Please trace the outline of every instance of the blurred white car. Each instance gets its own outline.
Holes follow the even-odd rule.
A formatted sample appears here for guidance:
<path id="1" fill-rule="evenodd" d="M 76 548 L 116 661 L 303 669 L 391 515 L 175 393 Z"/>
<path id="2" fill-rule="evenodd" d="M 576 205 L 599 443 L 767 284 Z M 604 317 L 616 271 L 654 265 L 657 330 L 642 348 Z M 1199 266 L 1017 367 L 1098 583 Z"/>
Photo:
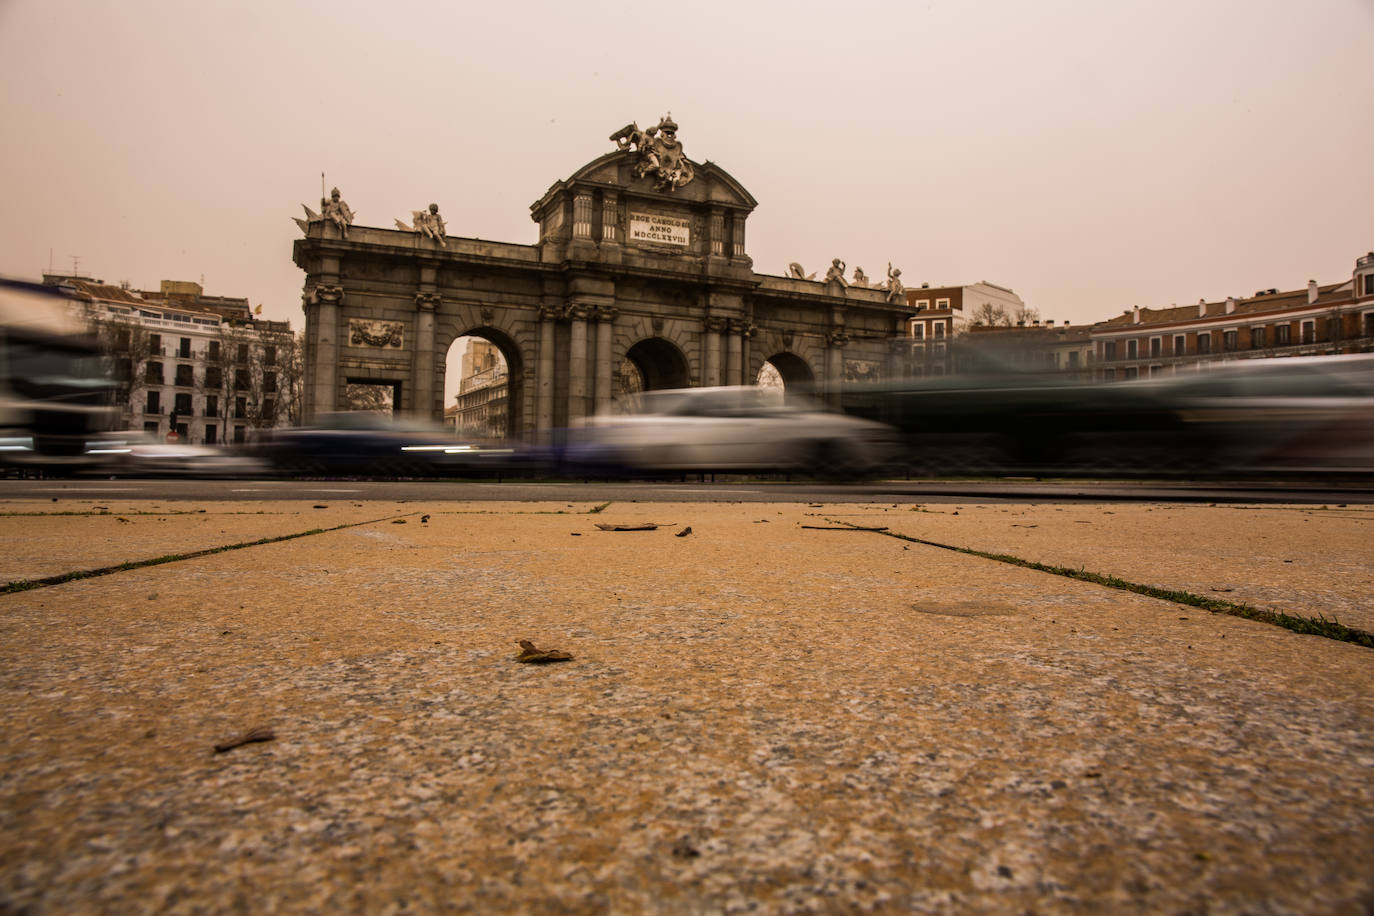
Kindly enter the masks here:
<path id="1" fill-rule="evenodd" d="M 886 425 L 829 411 L 810 399 L 775 388 L 739 386 L 646 391 L 632 396 L 622 407 L 623 412 L 590 417 L 572 435 L 567 457 L 572 465 L 613 472 L 742 471 L 804 473 L 827 478 L 860 477 L 874 472 L 887 461 L 894 432 Z"/>
<path id="2" fill-rule="evenodd" d="M 192 476 L 219 477 L 260 476 L 267 472 L 266 464 L 255 458 L 213 445 L 195 445 L 179 442 L 167 442 L 154 434 L 141 431 L 110 432 L 87 444 L 86 454 L 98 460 L 101 472 L 129 476 Z"/>

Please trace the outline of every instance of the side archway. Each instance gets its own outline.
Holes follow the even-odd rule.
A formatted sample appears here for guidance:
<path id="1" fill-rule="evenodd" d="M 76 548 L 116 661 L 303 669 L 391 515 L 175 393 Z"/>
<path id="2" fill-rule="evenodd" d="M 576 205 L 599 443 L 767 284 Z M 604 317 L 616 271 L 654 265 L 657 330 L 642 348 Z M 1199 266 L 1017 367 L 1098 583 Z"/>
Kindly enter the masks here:
<path id="1" fill-rule="evenodd" d="M 445 397 L 443 412 L 446 424 L 452 419 L 456 434 L 463 438 L 507 439 L 520 436 L 525 428 L 524 363 L 521 350 L 514 340 L 502 331 L 488 326 L 480 326 L 456 333 L 445 350 L 443 386 Z M 465 365 L 460 360 L 461 355 L 453 351 L 468 341 L 480 355 L 470 356 Z"/>
<path id="2" fill-rule="evenodd" d="M 763 364 L 772 366 L 780 377 L 784 388 L 795 389 L 812 386 L 815 381 L 815 374 L 807 362 L 798 355 L 788 352 L 781 352 L 766 358 Z"/>

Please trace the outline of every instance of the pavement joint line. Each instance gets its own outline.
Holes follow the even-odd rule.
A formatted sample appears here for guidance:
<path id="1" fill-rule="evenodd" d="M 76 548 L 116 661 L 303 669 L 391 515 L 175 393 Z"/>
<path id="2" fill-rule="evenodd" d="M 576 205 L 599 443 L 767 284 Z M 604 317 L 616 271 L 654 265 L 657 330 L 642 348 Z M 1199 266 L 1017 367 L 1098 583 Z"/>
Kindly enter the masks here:
<path id="1" fill-rule="evenodd" d="M 977 557 L 1184 605 L 1273 625 L 1304 635 L 1313 635 L 1374 649 L 1374 633 L 1350 627 L 1320 615 L 1315 618 L 1264 609 L 1187 592 L 1131 582 L 1118 577 L 1032 561 L 1010 555 L 987 552 L 968 547 L 959 547 L 886 530 L 878 530 L 833 518 L 828 520 L 853 530 L 879 534 L 896 539 Z"/>
<path id="2" fill-rule="evenodd" d="M 420 509 L 413 512 L 356 522 L 352 522 L 325 528 L 319 528 L 283 535 L 262 538 L 251 542 L 242 542 L 178 554 L 171 554 L 144 560 L 138 560 L 90 570 L 79 570 L 42 578 L 11 581 L 0 586 L 0 595 L 17 593 L 120 572 L 157 566 L 175 562 L 200 558 L 226 552 L 288 541 L 295 539 L 393 520 L 421 514 Z"/>

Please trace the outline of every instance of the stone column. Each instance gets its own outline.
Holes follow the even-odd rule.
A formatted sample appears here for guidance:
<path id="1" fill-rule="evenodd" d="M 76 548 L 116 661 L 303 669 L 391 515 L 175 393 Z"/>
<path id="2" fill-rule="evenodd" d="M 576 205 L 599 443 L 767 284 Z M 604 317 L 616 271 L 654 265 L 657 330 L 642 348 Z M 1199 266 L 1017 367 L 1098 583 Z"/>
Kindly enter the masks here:
<path id="1" fill-rule="evenodd" d="M 602 231 L 601 238 L 602 242 L 617 243 L 621 241 L 618 236 L 618 198 L 614 192 L 607 191 L 603 193 L 602 206 Z"/>
<path id="2" fill-rule="evenodd" d="M 587 386 L 588 378 L 588 348 L 587 325 L 591 310 L 587 305 L 573 304 L 566 308 L 565 315 L 571 321 L 570 330 L 568 369 L 569 375 L 568 384 L 567 419 L 569 424 L 580 418 L 587 416 L 588 402 Z"/>
<path id="3" fill-rule="evenodd" d="M 415 331 L 412 372 L 413 376 L 413 390 L 412 413 L 415 417 L 425 419 L 442 419 L 442 410 L 439 418 L 434 418 L 434 328 L 435 310 L 442 300 L 438 294 L 431 292 L 418 292 L 415 297 L 416 308 Z"/>
<path id="4" fill-rule="evenodd" d="M 827 336 L 826 375 L 825 383 L 826 399 L 832 406 L 839 406 L 840 389 L 843 376 L 843 349 L 850 339 L 842 325 L 832 329 Z"/>
<path id="5" fill-rule="evenodd" d="M 573 238 L 590 240 L 592 236 L 592 197 L 590 193 L 584 192 L 578 192 L 574 198 L 574 211 Z"/>
<path id="6" fill-rule="evenodd" d="M 720 372 L 720 334 L 728 329 L 728 323 L 726 319 L 718 317 L 708 317 L 704 319 L 703 372 L 702 385 L 707 386 L 718 386 L 722 384 Z"/>
<path id="7" fill-rule="evenodd" d="M 724 384 L 729 385 L 743 385 L 742 348 L 743 335 L 747 328 L 745 322 L 735 319 L 730 319 L 728 325 L 726 372 Z"/>
<path id="8" fill-rule="evenodd" d="M 310 295 L 315 303 L 315 362 L 314 397 L 309 419 L 314 420 L 318 415 L 335 411 L 337 407 L 337 388 L 338 380 L 337 367 L 339 355 L 339 308 L 343 295 L 343 288 L 337 285 L 317 285 Z"/>
<path id="9" fill-rule="evenodd" d="M 560 316 L 556 308 L 545 306 L 539 310 L 539 337 L 536 376 L 536 431 L 542 442 L 554 426 L 555 354 L 555 324 Z"/>
<path id="10" fill-rule="evenodd" d="M 593 413 L 609 412 L 612 395 L 612 361 L 613 323 L 618 314 L 618 310 L 608 306 L 599 306 L 595 311 L 597 334 L 596 338 Z"/>

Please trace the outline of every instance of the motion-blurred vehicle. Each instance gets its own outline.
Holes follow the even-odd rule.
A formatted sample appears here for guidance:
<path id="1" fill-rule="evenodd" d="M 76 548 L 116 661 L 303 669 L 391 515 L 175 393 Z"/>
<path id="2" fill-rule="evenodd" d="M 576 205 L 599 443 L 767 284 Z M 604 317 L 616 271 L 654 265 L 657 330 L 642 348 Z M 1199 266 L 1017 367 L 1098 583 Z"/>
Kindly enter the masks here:
<path id="1" fill-rule="evenodd" d="M 154 433 L 132 430 L 106 433 L 87 443 L 86 454 L 98 463 L 95 469 L 101 473 L 114 476 L 225 477 L 261 477 L 268 472 L 267 464 L 259 459 L 239 451 L 212 445 L 195 445 L 182 442 L 170 442 Z"/>
<path id="2" fill-rule="evenodd" d="M 348 411 L 321 415 L 313 426 L 265 431 L 253 451 L 281 473 L 311 476 L 354 476 L 417 477 L 503 474 L 519 468 L 522 453 L 512 446 L 457 441 L 450 430 L 438 425 L 397 419 L 371 411 Z"/>
<path id="3" fill-rule="evenodd" d="M 1237 360 L 1182 374 L 1127 381 L 1077 382 L 1057 375 L 987 371 L 920 380 L 900 380 L 845 388 L 841 401 L 847 413 L 892 424 L 903 436 L 900 462 L 910 474 L 936 476 L 991 476 L 1184 477 L 1374 473 L 1374 355 Z"/>
<path id="4" fill-rule="evenodd" d="M 587 419 L 573 434 L 565 457 L 571 468 L 611 473 L 700 472 L 781 472 L 810 474 L 831 479 L 860 477 L 879 470 L 892 443 L 892 431 L 886 425 L 829 411 L 807 397 L 777 388 L 737 386 L 646 391 L 630 396 L 623 413 L 598 415 Z"/>
<path id="5" fill-rule="evenodd" d="M 1320 475 L 1374 475 L 1374 354 L 1343 355 L 1236 360 L 1199 372 L 1132 382 L 1171 407 L 1190 440 L 1206 444 L 1211 462 L 1223 472 L 1240 475 L 1297 476 Z"/>
<path id="6" fill-rule="evenodd" d="M 109 428 L 115 414 L 109 403 L 113 384 L 101 369 L 98 343 L 74 313 L 66 296 L 50 287 L 0 278 L 0 467 L 53 472 L 77 469 L 93 463 L 84 446 L 94 433 Z"/>

